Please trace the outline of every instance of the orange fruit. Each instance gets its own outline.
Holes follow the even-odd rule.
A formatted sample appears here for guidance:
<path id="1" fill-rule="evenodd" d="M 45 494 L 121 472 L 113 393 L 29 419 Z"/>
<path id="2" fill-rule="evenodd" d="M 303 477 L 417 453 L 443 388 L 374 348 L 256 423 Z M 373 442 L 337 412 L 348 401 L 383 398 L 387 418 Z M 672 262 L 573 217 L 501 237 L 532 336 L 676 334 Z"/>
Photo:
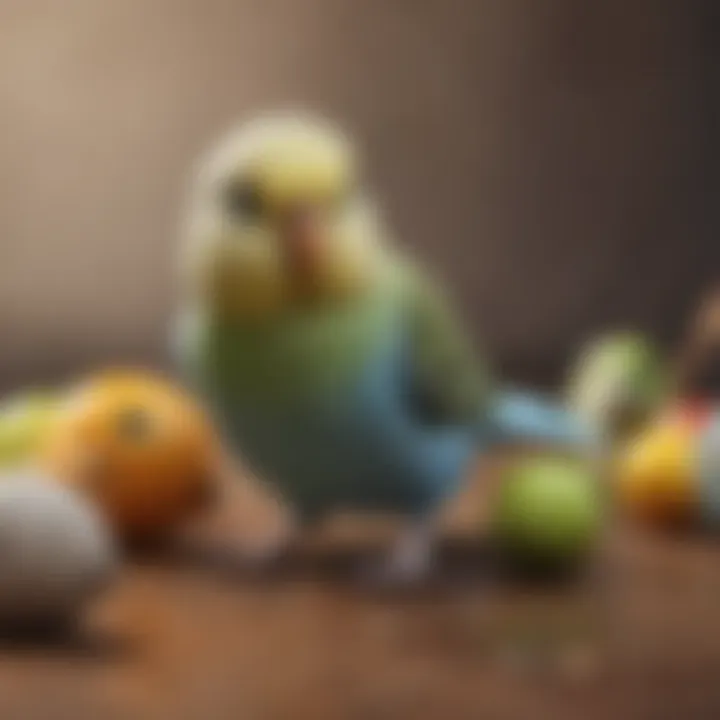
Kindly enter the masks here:
<path id="1" fill-rule="evenodd" d="M 47 468 L 63 481 L 81 489 L 95 500 L 120 535 L 130 539 L 163 533 L 199 510 L 213 495 L 218 455 L 218 444 L 211 425 L 203 412 L 187 395 L 170 383 L 149 374 L 127 371 L 115 371 L 93 377 L 71 392 L 59 409 L 56 423 L 46 445 L 44 456 Z"/>
<path id="2" fill-rule="evenodd" d="M 678 524 L 690 521 L 696 512 L 699 500 L 696 461 L 697 432 L 692 424 L 680 418 L 671 418 L 649 428 L 632 442 L 622 455 L 617 470 L 617 488 L 620 499 L 626 509 L 633 515 L 642 519 L 661 524 Z"/>

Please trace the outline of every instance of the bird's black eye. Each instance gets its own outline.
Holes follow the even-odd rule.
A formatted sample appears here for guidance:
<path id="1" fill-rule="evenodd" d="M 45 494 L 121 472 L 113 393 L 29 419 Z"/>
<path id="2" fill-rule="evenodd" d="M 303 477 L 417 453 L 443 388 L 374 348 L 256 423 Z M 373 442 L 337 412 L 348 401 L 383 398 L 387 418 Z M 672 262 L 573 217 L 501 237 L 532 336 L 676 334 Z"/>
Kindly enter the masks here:
<path id="1" fill-rule="evenodd" d="M 263 207 L 262 198 L 258 188 L 254 183 L 245 181 L 243 182 L 234 182 L 227 187 L 224 200 L 228 213 L 234 217 L 240 217 L 251 220 L 260 217 L 263 211 Z"/>

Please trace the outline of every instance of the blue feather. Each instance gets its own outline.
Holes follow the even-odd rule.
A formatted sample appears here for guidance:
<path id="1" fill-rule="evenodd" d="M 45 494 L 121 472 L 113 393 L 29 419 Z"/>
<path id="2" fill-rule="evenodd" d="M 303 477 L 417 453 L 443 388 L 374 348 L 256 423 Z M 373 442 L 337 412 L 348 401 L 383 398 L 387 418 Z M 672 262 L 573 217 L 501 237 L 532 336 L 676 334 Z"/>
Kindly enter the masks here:
<path id="1" fill-rule="evenodd" d="M 489 444 L 497 445 L 514 444 L 537 444 L 566 447 L 572 449 L 590 449 L 596 445 L 597 439 L 592 431 L 580 418 L 547 396 L 526 390 L 508 389 L 499 393 L 489 411 L 489 416 L 486 420 Z"/>

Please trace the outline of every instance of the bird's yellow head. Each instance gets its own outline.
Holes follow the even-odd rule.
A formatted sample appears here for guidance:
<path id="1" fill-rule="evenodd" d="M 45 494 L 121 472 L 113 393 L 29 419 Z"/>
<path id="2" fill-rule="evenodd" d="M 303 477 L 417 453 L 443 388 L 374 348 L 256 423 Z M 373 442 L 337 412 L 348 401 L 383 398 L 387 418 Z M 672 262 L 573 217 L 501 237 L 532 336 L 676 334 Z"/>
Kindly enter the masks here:
<path id="1" fill-rule="evenodd" d="M 193 192 L 187 226 L 188 240 L 187 269 L 195 290 L 214 307 L 233 315 L 244 317 L 265 317 L 302 304 L 335 301 L 366 289 L 378 274 L 383 243 L 376 215 L 360 185 L 357 161 L 352 145 L 339 129 L 325 120 L 288 114 L 261 118 L 239 127 L 219 144 L 202 165 Z"/>

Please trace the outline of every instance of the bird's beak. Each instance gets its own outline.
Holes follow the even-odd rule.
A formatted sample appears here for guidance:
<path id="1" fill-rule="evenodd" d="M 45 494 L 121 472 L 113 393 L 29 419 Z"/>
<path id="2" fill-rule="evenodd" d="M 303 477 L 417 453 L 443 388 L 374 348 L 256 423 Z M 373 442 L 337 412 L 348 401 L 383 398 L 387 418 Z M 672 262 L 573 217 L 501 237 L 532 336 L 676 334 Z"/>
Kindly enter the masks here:
<path id="1" fill-rule="evenodd" d="M 281 233 L 284 251 L 290 275 L 300 291 L 311 288 L 317 275 L 322 257 L 322 233 L 320 213 L 312 205 L 302 204 L 287 210 L 284 214 L 281 227 Z"/>

